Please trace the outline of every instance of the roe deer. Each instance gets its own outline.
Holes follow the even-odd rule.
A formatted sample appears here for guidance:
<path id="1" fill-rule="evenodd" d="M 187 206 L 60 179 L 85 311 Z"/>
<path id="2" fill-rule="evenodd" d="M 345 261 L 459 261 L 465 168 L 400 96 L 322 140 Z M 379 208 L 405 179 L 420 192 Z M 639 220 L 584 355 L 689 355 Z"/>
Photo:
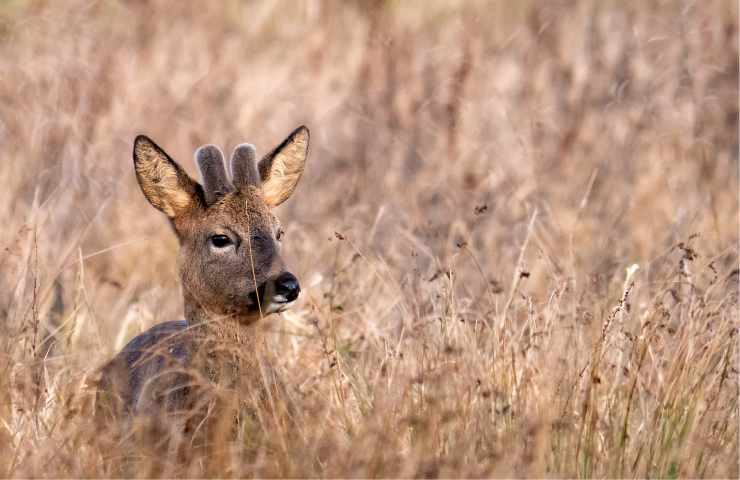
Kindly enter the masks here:
<path id="1" fill-rule="evenodd" d="M 195 387 L 199 378 L 209 382 L 226 380 L 232 385 L 239 377 L 264 374 L 264 368 L 256 360 L 250 364 L 234 362 L 228 348 L 235 345 L 240 355 L 251 359 L 256 348 L 253 324 L 263 316 L 287 309 L 298 297 L 300 290 L 297 278 L 287 270 L 280 256 L 282 229 L 271 209 L 285 201 L 293 192 L 302 174 L 308 153 L 309 131 L 302 125 L 257 163 L 253 145 L 244 144 L 237 146 L 231 158 L 231 182 L 227 176 L 222 153 L 216 146 L 206 145 L 196 150 L 195 157 L 201 173 L 203 185 L 197 183 L 161 148 L 144 135 L 135 139 L 133 151 L 134 166 L 139 185 L 148 201 L 167 216 L 179 240 L 178 262 L 184 300 L 185 319 L 158 324 L 133 339 L 102 369 L 98 387 L 98 414 L 103 409 L 111 414 L 152 412 L 156 409 L 175 411 L 192 408 Z"/>

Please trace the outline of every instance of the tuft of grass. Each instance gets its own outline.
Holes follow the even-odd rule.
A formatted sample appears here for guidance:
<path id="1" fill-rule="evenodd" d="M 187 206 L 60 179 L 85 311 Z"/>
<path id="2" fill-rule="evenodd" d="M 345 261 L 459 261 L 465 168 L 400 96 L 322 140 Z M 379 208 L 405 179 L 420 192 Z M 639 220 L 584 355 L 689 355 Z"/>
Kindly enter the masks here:
<path id="1" fill-rule="evenodd" d="M 738 477 L 738 14 L 736 1 L 711 0 L 696 4 L 629 2 L 343 2 L 53 2 L 0 2 L 0 201 L 0 412 L 0 477 L 210 476 L 443 477 Z M 228 147 L 247 141 L 265 149 L 302 122 L 312 129 L 312 150 L 305 176 L 291 201 L 277 211 L 287 232 L 284 253 L 304 290 L 299 306 L 260 325 L 266 360 L 286 390 L 251 384 L 209 391 L 217 408 L 191 439 L 172 424 L 140 421 L 122 438 L 119 424 L 97 429 L 91 420 L 96 370 L 133 336 L 156 323 L 182 317 L 174 235 L 138 191 L 130 159 L 131 142 L 138 132 L 152 136 L 191 171 L 192 150 L 206 142 Z"/>

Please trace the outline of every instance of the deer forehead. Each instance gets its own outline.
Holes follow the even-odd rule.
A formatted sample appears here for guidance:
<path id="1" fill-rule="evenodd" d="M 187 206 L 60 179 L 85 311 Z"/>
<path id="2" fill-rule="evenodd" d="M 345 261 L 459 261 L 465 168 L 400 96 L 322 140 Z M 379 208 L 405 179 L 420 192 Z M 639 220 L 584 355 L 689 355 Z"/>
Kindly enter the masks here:
<path id="1" fill-rule="evenodd" d="M 206 209 L 204 213 L 203 222 L 206 226 L 219 224 L 246 233 L 246 231 L 264 230 L 271 231 L 276 223 L 276 218 L 265 203 L 258 187 L 249 187 L 240 191 L 230 193 L 226 195 L 217 202 Z"/>

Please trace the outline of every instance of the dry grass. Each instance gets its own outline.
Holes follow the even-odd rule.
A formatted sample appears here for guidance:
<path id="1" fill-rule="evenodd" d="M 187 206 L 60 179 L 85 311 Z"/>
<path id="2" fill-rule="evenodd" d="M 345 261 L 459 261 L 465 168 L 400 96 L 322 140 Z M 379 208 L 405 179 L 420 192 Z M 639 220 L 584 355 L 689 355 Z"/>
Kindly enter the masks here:
<path id="1" fill-rule="evenodd" d="M 0 2 L 0 171 L 2 175 L 0 322 L 0 475 L 20 477 L 125 475 L 738 477 L 738 15 L 736 1 L 668 2 L 375 2 L 223 2 L 64 1 Z M 299 307 L 265 322 L 271 363 L 291 390 L 297 409 L 298 426 L 278 428 L 262 419 L 235 440 L 223 436 L 217 463 L 206 467 L 200 454 L 131 462 L 105 433 L 91 429 L 83 383 L 133 335 L 155 323 L 183 316 L 176 272 L 176 242 L 163 217 L 147 205 L 135 182 L 130 155 L 133 136 L 145 131 L 193 172 L 192 151 L 208 141 L 227 147 L 249 140 L 264 152 L 302 122 L 313 129 L 307 177 L 279 213 L 286 229 L 285 256 L 305 289 Z"/>

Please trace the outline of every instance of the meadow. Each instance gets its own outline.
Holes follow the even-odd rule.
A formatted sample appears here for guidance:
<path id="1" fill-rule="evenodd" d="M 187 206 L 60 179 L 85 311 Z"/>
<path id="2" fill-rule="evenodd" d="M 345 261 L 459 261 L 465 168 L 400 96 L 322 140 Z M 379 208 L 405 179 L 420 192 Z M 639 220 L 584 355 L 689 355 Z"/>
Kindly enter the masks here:
<path id="1" fill-rule="evenodd" d="M 0 6 L 0 477 L 196 476 L 331 477 L 739 477 L 738 360 L 738 5 L 734 0 L 676 1 L 322 1 L 8 0 Z M 277 210 L 286 233 L 282 253 L 304 288 L 296 308 L 260 322 L 272 365 L 288 387 L 295 409 L 291 423 L 259 410 L 247 434 L 223 437 L 216 463 L 194 449 L 182 459 L 150 455 L 150 445 L 141 444 L 133 462 L 106 431 L 93 427 L 90 411 L 97 369 L 138 333 L 157 323 L 183 317 L 177 270 L 177 241 L 164 217 L 149 206 L 137 186 L 131 159 L 132 139 L 141 132 L 150 136 L 197 178 L 192 151 L 207 142 L 228 150 L 245 141 L 264 153 L 302 123 L 311 128 L 311 150 L 304 177 L 292 198 Z"/>

